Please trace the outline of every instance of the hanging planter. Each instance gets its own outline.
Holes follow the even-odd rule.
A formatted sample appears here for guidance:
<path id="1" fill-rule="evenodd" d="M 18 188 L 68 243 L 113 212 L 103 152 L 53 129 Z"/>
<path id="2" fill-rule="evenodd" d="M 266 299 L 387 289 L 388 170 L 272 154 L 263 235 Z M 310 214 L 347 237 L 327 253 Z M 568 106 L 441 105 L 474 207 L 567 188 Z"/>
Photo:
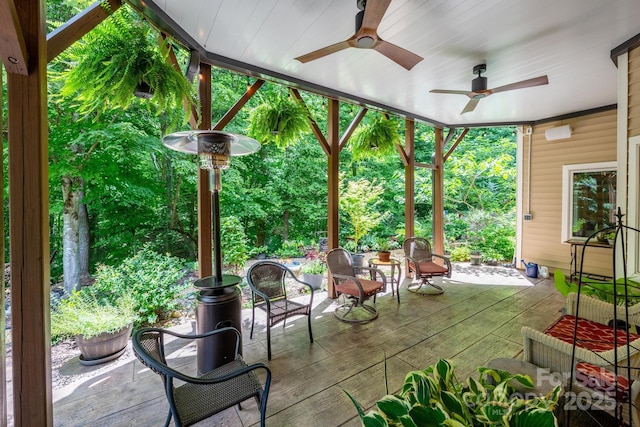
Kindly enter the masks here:
<path id="1" fill-rule="evenodd" d="M 272 143 L 281 148 L 296 143 L 308 128 L 307 113 L 305 109 L 296 101 L 288 96 L 280 95 L 274 98 L 265 100 L 264 102 L 252 110 L 250 116 L 250 123 L 248 134 L 262 143 Z"/>
<path id="2" fill-rule="evenodd" d="M 393 153 L 396 145 L 402 145 L 402 140 L 398 130 L 398 125 L 396 121 L 379 116 L 373 121 L 367 124 L 362 125 L 355 131 L 349 146 L 355 160 L 361 160 L 369 158 L 383 158 Z"/>
<path id="3" fill-rule="evenodd" d="M 184 98 L 194 106 L 197 102 L 191 84 L 181 72 L 168 62 L 170 47 L 170 39 L 162 39 L 152 32 L 148 25 L 126 7 L 122 7 L 109 19 L 85 36 L 82 43 L 78 43 L 70 49 L 76 64 L 63 73 L 64 84 L 61 94 L 76 97 L 80 102 L 80 108 L 82 112 L 103 111 L 109 108 L 126 108 L 138 98 L 153 99 L 152 104 L 156 106 L 158 114 L 177 109 L 181 111 Z"/>

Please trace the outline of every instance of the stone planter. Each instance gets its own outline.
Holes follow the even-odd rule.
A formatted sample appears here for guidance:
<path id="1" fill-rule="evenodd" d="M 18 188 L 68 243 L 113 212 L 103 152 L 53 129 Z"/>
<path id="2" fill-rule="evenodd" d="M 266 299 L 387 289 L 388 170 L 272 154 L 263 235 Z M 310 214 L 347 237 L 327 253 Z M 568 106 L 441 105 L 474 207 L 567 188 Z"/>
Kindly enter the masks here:
<path id="1" fill-rule="evenodd" d="M 130 336 L 133 324 L 120 330 L 112 333 L 106 332 L 96 336 L 86 339 L 81 335 L 76 336 L 76 342 L 81 353 L 80 360 L 81 364 L 86 365 L 93 365 L 107 362 L 116 359 L 124 353 Z"/>
<path id="2" fill-rule="evenodd" d="M 478 266 L 482 265 L 481 264 L 482 259 L 482 255 L 480 254 L 472 254 L 471 256 L 470 254 L 471 264 L 471 265 Z"/>
<path id="3" fill-rule="evenodd" d="M 313 274 L 303 273 L 303 280 L 304 282 L 309 284 L 315 290 L 320 290 L 322 286 L 323 280 L 325 276 L 325 274 Z"/>

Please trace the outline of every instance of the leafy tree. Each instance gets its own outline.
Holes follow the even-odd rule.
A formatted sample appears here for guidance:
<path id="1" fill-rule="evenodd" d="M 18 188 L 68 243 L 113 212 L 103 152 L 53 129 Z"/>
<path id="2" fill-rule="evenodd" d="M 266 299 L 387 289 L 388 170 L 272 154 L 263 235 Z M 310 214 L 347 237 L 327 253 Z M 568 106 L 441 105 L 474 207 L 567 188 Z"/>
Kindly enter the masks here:
<path id="1" fill-rule="evenodd" d="M 364 178 L 356 181 L 347 182 L 342 189 L 339 202 L 341 210 L 344 212 L 352 227 L 354 246 L 357 252 L 359 240 L 380 223 L 388 213 L 376 211 L 376 207 L 380 204 L 379 196 L 383 193 L 383 188 L 375 181 L 370 181 Z"/>

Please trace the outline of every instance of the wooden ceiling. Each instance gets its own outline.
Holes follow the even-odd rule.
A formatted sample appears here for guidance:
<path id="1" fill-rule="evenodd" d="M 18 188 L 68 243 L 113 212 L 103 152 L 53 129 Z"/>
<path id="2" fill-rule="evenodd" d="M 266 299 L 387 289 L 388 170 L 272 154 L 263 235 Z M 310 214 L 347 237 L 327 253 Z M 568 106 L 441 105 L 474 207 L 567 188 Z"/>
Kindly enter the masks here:
<path id="1" fill-rule="evenodd" d="M 133 5 L 187 46 L 199 50 L 207 62 L 270 80 L 289 83 L 294 86 L 380 108 L 436 124 L 452 126 L 528 123 L 582 111 L 609 106 L 617 102 L 617 70 L 610 51 L 640 34 L 640 0 L 392 0 L 378 27 L 379 37 L 425 58 L 409 71 L 373 49 L 349 48 L 307 63 L 298 62 L 295 58 L 326 46 L 346 40 L 355 33 L 356 0 L 162 0 L 129 0 Z M 549 85 L 497 93 L 480 101 L 474 112 L 460 114 L 470 98 L 461 95 L 430 93 L 434 89 L 470 90 L 473 66 L 484 63 L 487 67 L 488 88 L 492 88 L 544 75 L 548 75 Z"/>

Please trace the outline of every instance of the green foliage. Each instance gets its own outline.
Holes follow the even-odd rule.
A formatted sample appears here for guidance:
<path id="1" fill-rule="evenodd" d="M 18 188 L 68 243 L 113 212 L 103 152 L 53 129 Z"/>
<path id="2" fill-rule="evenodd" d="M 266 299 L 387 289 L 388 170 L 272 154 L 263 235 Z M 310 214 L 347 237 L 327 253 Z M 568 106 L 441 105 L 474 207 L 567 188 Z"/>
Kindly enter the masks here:
<path id="1" fill-rule="evenodd" d="M 388 214 L 387 212 L 379 212 L 376 208 L 380 203 L 380 197 L 384 191 L 383 187 L 374 180 L 370 181 L 366 179 L 358 179 L 360 180 L 347 182 L 346 185 L 342 185 L 339 202 L 340 208 L 345 214 L 353 229 L 353 236 L 354 246 L 357 252 L 359 240 L 382 222 Z"/>
<path id="2" fill-rule="evenodd" d="M 53 344 L 80 334 L 85 338 L 91 338 L 105 332 L 115 332 L 132 324 L 136 318 L 133 298 L 129 295 L 116 296 L 93 287 L 85 287 L 63 299 L 56 305 L 51 315 L 51 339 Z"/>
<path id="3" fill-rule="evenodd" d="M 324 262 L 320 259 L 316 259 L 306 263 L 301 266 L 301 272 L 307 274 L 323 274 L 326 272 L 327 268 Z"/>
<path id="4" fill-rule="evenodd" d="M 534 387 L 531 377 L 481 367 L 479 379 L 469 378 L 465 384 L 459 382 L 454 373 L 454 366 L 447 360 L 442 359 L 422 371 L 414 371 L 408 373 L 400 393 L 396 395 L 388 395 L 377 401 L 375 409 L 365 414 L 363 408 L 349 392 L 345 392 L 355 406 L 362 424 L 366 427 L 442 426 L 456 427 L 473 426 L 557 426 L 557 420 L 553 412 L 561 393 L 561 387 L 557 386 L 548 396 L 525 399 L 511 384 L 516 381 L 527 387 Z"/>
<path id="5" fill-rule="evenodd" d="M 572 292 L 576 293 L 580 290 L 582 295 L 586 295 L 610 303 L 614 303 L 614 290 L 613 281 L 604 281 L 583 277 L 580 289 L 578 284 L 567 280 L 564 274 L 560 269 L 556 269 L 554 273 L 554 284 L 556 289 L 565 297 Z M 615 300 L 618 305 L 632 305 L 637 304 L 640 299 L 640 283 L 627 278 L 626 285 L 623 278 L 616 279 L 616 285 L 615 290 L 616 296 Z M 626 288 L 626 296 L 625 293 L 625 286 Z"/>
<path id="6" fill-rule="evenodd" d="M 250 116 L 249 135 L 261 142 L 265 144 L 272 143 L 281 148 L 297 143 L 303 133 L 308 129 L 307 112 L 297 101 L 290 96 L 283 94 L 279 94 L 274 97 L 266 99 L 263 103 L 252 110 Z"/>
<path id="7" fill-rule="evenodd" d="M 135 101 L 134 91 L 139 84 L 146 84 L 153 93 L 153 103 L 157 108 L 158 114 L 176 107 L 181 107 L 184 98 L 192 104 L 196 103 L 191 86 L 182 73 L 166 61 L 169 55 L 170 40 L 163 40 L 156 34 L 152 33 L 147 23 L 141 19 L 127 7 L 121 7 L 108 19 L 91 32 L 80 42 L 73 45 L 71 49 L 78 59 L 77 63 L 63 74 L 64 85 L 62 89 L 62 96 L 78 96 L 81 112 L 102 111 L 112 108 L 127 108 Z"/>
<path id="8" fill-rule="evenodd" d="M 366 124 L 362 124 L 357 128 L 352 137 L 349 148 L 353 155 L 353 160 L 361 160 L 371 158 L 384 158 L 395 152 L 395 146 L 402 143 L 402 139 L 399 132 L 398 123 L 395 119 L 388 119 L 380 115 L 371 122 Z"/>
<path id="9" fill-rule="evenodd" d="M 303 255 L 304 242 L 300 241 L 290 240 L 285 240 L 279 249 L 275 251 L 275 255 L 281 258 L 286 258 L 299 257 Z"/>
<path id="10" fill-rule="evenodd" d="M 233 272 L 237 274 L 243 269 L 245 264 L 249 257 L 249 253 L 247 247 L 247 238 L 244 229 L 239 218 L 234 216 L 221 219 L 221 247 L 224 265 L 231 266 Z"/>
<path id="11" fill-rule="evenodd" d="M 451 250 L 450 259 L 453 262 L 460 262 L 467 261 L 470 259 L 471 251 L 468 246 L 460 246 Z"/>
<path id="12" fill-rule="evenodd" d="M 178 258 L 159 254 L 144 246 L 140 251 L 132 257 L 126 259 L 116 267 L 101 265 L 95 273 L 95 282 L 92 286 L 96 291 L 119 298 L 129 295 L 133 298 L 137 318 L 135 323 L 136 327 L 148 324 L 154 324 L 171 314 L 179 305 L 179 300 L 181 293 L 188 285 L 179 283 L 184 275 L 184 262 Z"/>

